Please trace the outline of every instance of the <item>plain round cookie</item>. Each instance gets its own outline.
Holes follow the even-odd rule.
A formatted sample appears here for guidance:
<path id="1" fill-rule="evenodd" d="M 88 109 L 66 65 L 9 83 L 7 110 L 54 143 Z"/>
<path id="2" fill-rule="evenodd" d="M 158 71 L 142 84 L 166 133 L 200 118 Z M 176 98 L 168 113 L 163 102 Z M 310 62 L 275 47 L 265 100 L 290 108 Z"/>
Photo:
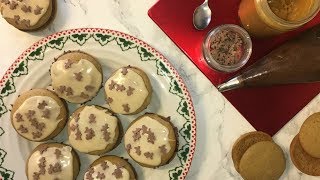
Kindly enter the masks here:
<path id="1" fill-rule="evenodd" d="M 55 92 L 62 98 L 69 102 L 74 103 L 81 104 L 86 102 L 90 100 L 96 96 L 102 85 L 103 75 L 102 67 L 98 61 L 92 56 L 84 52 L 80 51 L 67 51 L 56 59 L 54 63 L 51 65 L 50 72 L 51 77 L 52 81 L 52 85 Z"/>
<path id="2" fill-rule="evenodd" d="M 278 180 L 283 173 L 286 167 L 286 162 L 283 151 L 278 145 L 271 141 L 261 141 L 253 145 L 246 151 L 241 159 L 239 167 L 241 176 L 247 180 Z"/>
<path id="3" fill-rule="evenodd" d="M 320 158 L 320 113 L 315 113 L 307 118 L 302 125 L 300 130 L 299 135 L 300 143 L 304 150 L 310 155 L 316 158 Z"/>
<path id="4" fill-rule="evenodd" d="M 105 155 L 107 156 L 103 156 L 94 161 L 87 170 L 84 176 L 84 180 L 89 180 L 91 176 L 98 175 L 98 172 L 103 176 L 104 175 L 107 180 L 109 176 L 106 174 L 105 170 L 109 170 L 110 173 L 110 166 L 115 165 L 117 168 L 112 169 L 111 171 L 113 171 L 111 175 L 114 176 L 118 174 L 119 175 L 123 173 L 122 168 L 123 168 L 127 171 L 128 171 L 129 176 L 129 180 L 136 180 L 137 178 L 136 173 L 134 169 L 130 163 L 126 160 L 120 157 L 112 155 Z M 101 170 L 99 167 L 96 166 L 100 165 L 101 166 Z M 109 164 L 110 161 L 113 164 L 111 165 Z M 98 167 L 100 171 L 98 171 L 97 173 L 97 169 Z M 94 168 L 95 166 L 96 168 L 96 169 Z M 104 173 L 103 175 L 101 174 Z"/>
<path id="5" fill-rule="evenodd" d="M 314 176 L 320 176 L 320 160 L 319 158 L 315 158 L 310 155 L 306 152 L 305 152 L 300 143 L 299 139 L 299 135 L 296 135 L 292 141 L 290 145 L 290 156 L 293 163 L 296 167 L 298 169 L 302 172 L 309 175 Z"/>
<path id="6" fill-rule="evenodd" d="M 253 131 L 255 132 L 249 132 L 242 135 L 237 139 L 233 146 L 232 151 L 232 159 L 236 170 L 239 172 L 239 167 L 240 161 L 243 155 L 247 150 L 249 148 L 254 144 L 258 142 L 265 141 L 273 141 L 271 136 L 263 132 L 257 131 Z"/>
<path id="7" fill-rule="evenodd" d="M 23 0 L 20 2 L 16 0 L 9 2 L 9 0 L 4 0 L 1 5 L 2 13 L 2 15 L 7 22 L 18 29 L 22 30 L 23 31 L 35 31 L 43 28 L 49 24 L 54 18 L 56 13 L 57 4 L 56 0 L 37 0 L 40 2 L 35 2 L 35 4 L 30 4 L 30 1 L 24 8 L 24 4 L 26 0 Z M 31 17 L 36 17 L 37 21 L 34 25 L 27 25 L 28 19 L 29 21 Z M 42 3 L 46 4 L 47 3 L 43 1 L 49 1 L 48 7 L 45 13 L 43 7 L 40 7 Z M 14 10 L 10 9 L 14 7 Z M 11 3 L 14 2 L 16 3 Z"/>
<path id="8" fill-rule="evenodd" d="M 170 118 L 166 118 L 156 114 L 148 113 L 139 117 L 130 124 L 125 134 L 124 138 L 124 142 L 126 150 L 130 157 L 135 161 L 142 166 L 152 168 L 161 166 L 169 163 L 174 157 L 177 148 L 178 140 L 175 132 L 174 127 L 170 121 Z M 157 163 L 153 162 L 150 162 L 150 160 L 154 160 L 158 160 Z M 167 134 L 167 136 L 159 136 L 159 135 Z"/>
<path id="9" fill-rule="evenodd" d="M 75 110 L 70 117 L 68 124 L 68 133 L 69 143 L 76 149 L 81 152 L 86 153 L 93 155 L 98 155 L 103 154 L 112 150 L 120 144 L 123 134 L 122 126 L 120 120 L 108 109 L 100 106 L 94 105 L 89 106 L 82 106 Z M 107 122 L 102 119 L 107 117 L 108 118 Z M 112 134 L 114 134 L 113 140 L 111 138 Z M 110 131 L 114 128 L 114 132 Z M 85 116 L 85 119 L 81 118 Z M 85 148 L 79 146 L 85 146 Z"/>
<path id="10" fill-rule="evenodd" d="M 120 114 L 124 114 L 128 115 L 140 113 L 142 111 L 147 108 L 150 103 L 152 95 L 153 90 L 149 79 L 146 73 L 142 70 L 138 68 L 128 65 L 130 66 L 120 68 L 113 73 L 105 83 L 105 91 L 107 103 L 109 104 L 111 110 L 116 113 Z"/>
<path id="11" fill-rule="evenodd" d="M 10 116 L 11 118 L 11 122 L 15 130 L 16 130 L 18 134 L 27 139 L 31 141 L 45 141 L 53 138 L 59 134 L 63 129 L 67 121 L 68 111 L 66 105 L 66 103 L 59 98 L 55 93 L 46 89 L 33 89 L 23 93 L 18 97 L 13 105 Z M 25 129 L 30 127 L 25 127 L 23 126 L 20 131 L 21 124 L 19 128 L 15 126 L 15 122 L 22 124 L 21 123 L 29 122 L 30 120 L 26 121 L 28 119 L 24 113 L 20 114 L 20 117 L 17 116 L 18 112 L 14 117 L 14 115 L 24 102 L 29 99 L 29 101 L 31 97 L 42 97 L 46 98 L 48 97 L 54 100 L 60 108 L 60 112 L 56 119 L 59 119 L 60 121 L 56 126 L 56 127 L 48 136 L 39 138 L 29 138 L 24 135 L 27 132 L 21 133 L 24 131 L 30 131 L 30 129 Z M 39 104 L 33 104 L 35 105 L 31 108 L 38 109 Z M 46 121 L 41 122 L 46 124 Z M 44 111 L 45 109 L 46 105 L 45 107 L 44 105 Z M 19 121 L 21 122 L 16 122 Z"/>
<path id="12" fill-rule="evenodd" d="M 71 180 L 75 180 L 77 177 L 79 173 L 80 169 L 80 160 L 78 155 L 72 148 L 72 147 L 62 144 L 58 143 L 45 143 L 37 146 L 31 153 L 26 162 L 26 166 L 25 171 L 28 180 L 32 180 L 35 178 L 29 178 L 29 163 L 30 159 L 35 153 L 39 153 L 40 157 L 43 157 L 45 153 L 53 153 L 48 155 L 48 157 L 56 158 L 56 160 L 58 160 L 63 157 L 68 155 L 69 153 L 67 152 L 63 152 L 64 150 L 70 152 L 70 156 L 68 158 L 72 157 L 72 171 L 71 169 L 72 174 L 72 178 L 69 179 Z M 36 168 L 38 166 L 39 168 L 44 167 L 45 170 L 45 174 L 47 173 L 48 175 L 49 171 L 53 171 L 53 173 L 58 173 L 60 172 L 55 172 L 57 169 L 56 164 L 48 164 L 48 162 L 45 158 L 44 162 L 44 166 L 41 163 L 41 159 L 39 160 L 40 164 L 35 165 Z M 51 148 L 54 148 L 55 150 L 54 152 L 50 151 L 50 152 L 47 151 Z M 59 160 L 61 161 L 58 163 L 64 162 L 69 160 L 67 159 L 63 160 Z M 39 161 L 34 160 L 30 163 L 36 163 Z M 68 167 L 66 165 L 65 167 L 61 167 L 62 172 L 64 168 Z M 62 178 L 64 179 L 62 180 L 70 180 L 68 179 Z M 61 151 L 56 151 L 56 149 L 58 149 Z M 44 174 L 40 174 L 40 176 L 43 176 Z M 32 177 L 35 174 L 33 173 Z M 64 153 L 68 153 L 68 154 L 64 154 Z M 52 165 L 52 167 L 49 166 Z"/>

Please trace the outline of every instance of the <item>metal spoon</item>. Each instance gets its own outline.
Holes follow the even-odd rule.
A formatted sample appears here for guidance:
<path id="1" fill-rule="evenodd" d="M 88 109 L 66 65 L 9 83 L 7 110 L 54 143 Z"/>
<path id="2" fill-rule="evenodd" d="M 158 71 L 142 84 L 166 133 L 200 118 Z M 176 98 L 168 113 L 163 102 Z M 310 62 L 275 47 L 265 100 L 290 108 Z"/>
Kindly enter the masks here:
<path id="1" fill-rule="evenodd" d="M 205 29 L 209 24 L 211 20 L 211 10 L 208 4 L 208 0 L 205 0 L 203 4 L 196 8 L 193 15 L 193 24 L 196 29 L 201 30 Z"/>

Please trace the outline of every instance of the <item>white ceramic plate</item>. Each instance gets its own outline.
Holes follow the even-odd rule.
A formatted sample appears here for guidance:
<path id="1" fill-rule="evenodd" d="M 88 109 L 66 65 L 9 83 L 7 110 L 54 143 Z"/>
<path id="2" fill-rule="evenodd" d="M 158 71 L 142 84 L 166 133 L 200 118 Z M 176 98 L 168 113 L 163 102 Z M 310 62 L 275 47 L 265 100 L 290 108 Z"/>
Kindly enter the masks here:
<path id="1" fill-rule="evenodd" d="M 50 66 L 55 58 L 68 50 L 81 50 L 93 55 L 99 60 L 103 67 L 104 75 L 104 82 L 111 73 L 118 68 L 128 65 L 133 65 L 138 67 L 145 71 L 151 80 L 154 91 L 151 103 L 146 110 L 139 114 L 134 116 L 119 116 L 125 130 L 134 118 L 146 112 L 153 112 L 165 116 L 170 116 L 174 125 L 178 128 L 179 133 L 179 145 L 177 154 L 173 161 L 166 165 L 156 169 L 143 168 L 129 158 L 122 143 L 115 149 L 108 154 L 116 155 L 127 158 L 134 167 L 139 177 L 138 179 L 163 180 L 168 179 L 173 180 L 185 178 L 190 167 L 195 148 L 196 134 L 196 122 L 194 110 L 190 95 L 183 81 L 177 72 L 168 61 L 157 51 L 142 41 L 123 33 L 111 30 L 101 29 L 74 29 L 57 33 L 41 40 L 25 51 L 12 65 L 8 70 L 0 82 L 0 180 L 25 180 L 25 161 L 34 147 L 39 144 L 25 140 L 18 135 L 11 125 L 10 118 L 10 112 L 11 106 L 19 94 L 32 88 L 47 87 L 50 85 L 51 81 L 49 73 Z M 92 156 L 79 153 L 81 161 L 81 171 L 77 179 L 83 179 L 84 172 L 88 167 L 99 156 Z M 105 105 L 103 89 L 99 93 L 92 101 L 86 104 L 92 104 Z M 62 142 L 68 144 L 65 128 L 57 137 L 51 140 L 55 142 Z M 77 106 L 73 104 L 68 104 L 71 113 Z"/>

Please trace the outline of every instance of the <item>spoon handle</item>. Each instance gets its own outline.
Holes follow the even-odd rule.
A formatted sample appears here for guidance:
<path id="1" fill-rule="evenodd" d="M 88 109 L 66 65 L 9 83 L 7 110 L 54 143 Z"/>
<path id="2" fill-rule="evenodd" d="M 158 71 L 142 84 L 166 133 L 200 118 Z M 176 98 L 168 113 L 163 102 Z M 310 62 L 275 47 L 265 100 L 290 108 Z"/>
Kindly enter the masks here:
<path id="1" fill-rule="evenodd" d="M 210 0 L 205 0 L 203 4 L 208 4 L 208 1 Z"/>

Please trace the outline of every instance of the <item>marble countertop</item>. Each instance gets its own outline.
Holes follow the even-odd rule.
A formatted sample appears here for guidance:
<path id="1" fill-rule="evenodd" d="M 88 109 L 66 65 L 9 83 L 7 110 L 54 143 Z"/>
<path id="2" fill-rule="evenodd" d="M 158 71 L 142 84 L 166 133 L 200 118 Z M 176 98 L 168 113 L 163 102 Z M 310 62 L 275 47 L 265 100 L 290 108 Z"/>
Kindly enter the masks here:
<path id="1" fill-rule="evenodd" d="M 147 15 L 147 11 L 157 0 L 97 0 L 93 1 L 81 0 L 58 0 L 58 11 L 54 22 L 45 29 L 39 32 L 27 33 L 19 31 L 8 24 L 4 19 L 0 18 L 0 52 L 1 56 L 0 65 L 0 77 L 3 76 L 6 70 L 17 57 L 27 48 L 35 42 L 44 37 L 58 31 L 74 28 L 87 27 L 96 27 L 112 29 L 124 32 L 143 40 L 155 48 L 171 61 L 171 62 L 183 77 L 187 85 L 192 96 L 196 111 L 197 119 L 197 144 L 195 156 L 189 173 L 186 179 L 199 179 L 203 180 L 207 179 L 224 180 L 241 178 L 234 169 L 231 157 L 231 149 L 234 142 L 240 135 L 254 129 L 228 101 L 217 90 L 210 82 L 157 26 Z M 286 154 L 287 160 L 287 168 L 281 179 L 285 180 L 306 179 L 320 179 L 305 175 L 298 171 L 291 162 L 289 152 L 289 146 L 292 139 L 297 133 L 304 120 L 311 114 L 320 110 L 320 96 L 318 95 L 281 130 L 274 136 L 274 140 L 282 147 Z"/>

